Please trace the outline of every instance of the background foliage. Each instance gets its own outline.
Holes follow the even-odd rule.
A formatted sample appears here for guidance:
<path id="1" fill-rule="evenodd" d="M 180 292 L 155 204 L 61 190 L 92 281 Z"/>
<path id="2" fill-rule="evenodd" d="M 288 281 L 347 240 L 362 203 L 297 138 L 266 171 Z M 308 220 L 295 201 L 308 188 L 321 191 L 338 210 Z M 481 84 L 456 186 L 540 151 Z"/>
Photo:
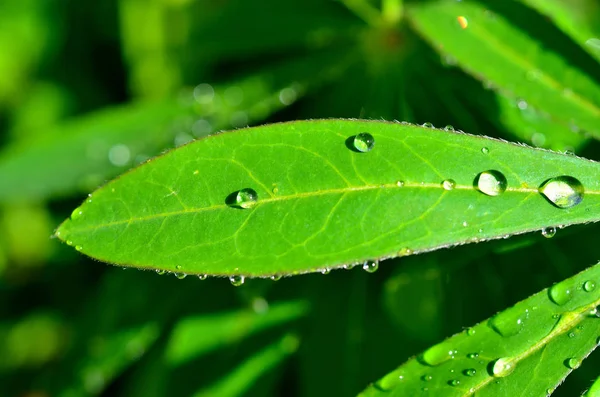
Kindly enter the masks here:
<path id="1" fill-rule="evenodd" d="M 0 394 L 10 396 L 132 396 L 249 395 L 321 396 L 354 395 L 410 357 L 437 342 L 592 264 L 599 257 L 594 246 L 597 224 L 560 230 L 551 241 L 537 233 L 383 262 L 372 275 L 358 269 L 273 280 L 251 280 L 236 289 L 223 279 L 178 278 L 100 265 L 50 238 L 55 227 L 98 185 L 162 151 L 217 131 L 268 122 L 326 117 L 371 118 L 432 124 L 578 154 L 598 161 L 598 117 L 600 113 L 600 4 L 593 0 L 577 0 L 564 7 L 560 1 L 418 1 L 302 0 L 249 2 L 242 0 L 124 0 L 89 3 L 70 1 L 4 0 L 0 5 L 0 349 Z M 598 355 L 592 355 L 554 394 L 568 396 L 580 394 L 598 375 Z"/>

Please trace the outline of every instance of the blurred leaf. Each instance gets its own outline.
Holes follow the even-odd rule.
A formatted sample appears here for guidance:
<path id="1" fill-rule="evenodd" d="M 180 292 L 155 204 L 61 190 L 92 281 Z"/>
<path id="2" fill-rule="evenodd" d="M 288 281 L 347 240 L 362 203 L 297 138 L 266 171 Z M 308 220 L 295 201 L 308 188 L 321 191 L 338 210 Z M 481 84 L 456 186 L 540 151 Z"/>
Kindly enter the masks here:
<path id="1" fill-rule="evenodd" d="M 600 289 L 596 286 L 600 278 L 600 263 L 579 274 L 533 296 L 481 323 L 430 348 L 416 358 L 412 359 L 365 390 L 360 396 L 424 396 L 432 393 L 449 397 L 475 394 L 479 396 L 538 396 L 550 394 L 581 362 L 598 344 L 598 306 L 600 302 Z"/>
<path id="2" fill-rule="evenodd" d="M 142 268 L 162 269 L 179 273 L 252 276 L 313 272 L 372 259 L 399 256 L 470 242 L 541 229 L 548 226 L 588 222 L 596 219 L 590 210 L 596 202 L 598 187 L 596 163 L 572 156 L 534 149 L 485 138 L 404 124 L 350 120 L 320 120 L 270 125 L 213 136 L 178 149 L 158 158 L 99 189 L 60 226 L 56 235 L 85 254 L 104 261 Z M 357 135 L 366 131 L 374 136 L 374 150 L 362 154 L 357 148 L 368 149 Z M 583 196 L 585 186 L 585 205 L 577 205 Z"/>
<path id="3" fill-rule="evenodd" d="M 593 383 L 589 389 L 581 396 L 583 397 L 596 397 L 600 396 L 600 377 L 598 377 Z"/>
<path id="4" fill-rule="evenodd" d="M 195 393 L 193 397 L 209 397 L 213 396 L 226 397 L 243 396 L 244 394 L 260 376 L 269 371 L 281 362 L 288 356 L 296 351 L 300 340 L 294 335 L 288 334 L 280 340 L 257 353 L 244 362 L 216 383 Z"/>
<path id="5" fill-rule="evenodd" d="M 295 302 L 277 303 L 272 306 L 264 313 L 258 313 L 248 310 L 226 313 L 204 314 L 193 317 L 184 318 L 176 324 L 165 353 L 167 362 L 174 366 L 181 365 L 194 358 L 228 344 L 237 342 L 264 329 L 294 320 L 306 314 L 308 308 L 305 302 L 299 301 Z"/>
<path id="6" fill-rule="evenodd" d="M 458 2 L 451 0 L 412 3 L 408 10 L 411 23 L 440 53 L 452 55 L 458 64 L 468 72 L 513 100 L 520 107 L 531 107 L 548 116 L 566 129 L 581 129 L 600 137 L 600 128 L 597 121 L 600 116 L 600 94 L 599 75 L 597 65 L 591 76 L 572 64 L 566 54 L 555 52 L 551 40 L 561 41 L 547 31 L 545 36 L 540 37 L 522 29 L 520 11 L 497 2 L 493 3 L 503 11 L 508 8 L 512 14 L 506 15 L 491 11 L 485 6 L 476 2 Z M 528 20 L 528 26 L 538 26 Z"/>

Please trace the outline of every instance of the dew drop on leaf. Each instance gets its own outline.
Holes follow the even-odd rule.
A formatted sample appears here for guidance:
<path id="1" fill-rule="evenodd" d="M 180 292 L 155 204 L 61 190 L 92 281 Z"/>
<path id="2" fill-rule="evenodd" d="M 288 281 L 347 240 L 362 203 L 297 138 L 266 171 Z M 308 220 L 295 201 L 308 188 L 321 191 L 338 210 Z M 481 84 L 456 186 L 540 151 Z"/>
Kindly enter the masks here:
<path id="1" fill-rule="evenodd" d="M 454 189 L 456 185 L 456 182 L 452 179 L 447 179 L 442 182 L 442 186 L 444 189 L 449 191 Z"/>
<path id="2" fill-rule="evenodd" d="M 399 257 L 411 255 L 413 252 L 410 248 L 406 247 L 402 247 L 398 252 L 398 255 Z"/>
<path id="3" fill-rule="evenodd" d="M 433 376 L 431 375 L 424 375 L 420 378 L 424 381 L 428 382 L 432 380 L 433 380 Z"/>
<path id="4" fill-rule="evenodd" d="M 180 265 L 176 265 L 176 269 L 179 270 L 183 267 Z"/>
<path id="5" fill-rule="evenodd" d="M 546 238 L 551 238 L 555 236 L 556 232 L 556 228 L 554 227 L 547 227 L 542 229 L 542 236 Z"/>
<path id="6" fill-rule="evenodd" d="M 174 273 L 175 276 L 179 279 L 183 279 L 187 277 L 187 274 L 183 273 Z"/>
<path id="7" fill-rule="evenodd" d="M 231 276 L 229 279 L 232 285 L 236 287 L 238 287 L 244 284 L 245 281 L 245 277 L 240 275 L 234 275 L 236 276 Z"/>
<path id="8" fill-rule="evenodd" d="M 498 314 L 491 318 L 489 323 L 493 330 L 503 337 L 508 337 L 516 335 L 522 331 L 528 312 L 516 307 L 512 307 Z"/>
<path id="9" fill-rule="evenodd" d="M 455 131 L 454 127 L 452 125 L 448 125 L 444 127 L 444 131 Z"/>
<path id="10" fill-rule="evenodd" d="M 490 151 L 489 148 L 485 147 L 484 146 L 481 150 L 482 153 L 485 154 L 489 154 Z"/>
<path id="11" fill-rule="evenodd" d="M 491 371 L 491 375 L 495 377 L 505 377 L 511 374 L 514 370 L 514 366 L 509 358 L 499 358 L 491 363 L 490 367 Z"/>
<path id="12" fill-rule="evenodd" d="M 460 385 L 460 381 L 458 379 L 455 379 L 448 381 L 448 384 L 451 386 L 455 387 Z"/>
<path id="13" fill-rule="evenodd" d="M 430 122 L 426 122 L 422 124 L 423 127 L 428 128 L 435 128 L 433 124 Z"/>
<path id="14" fill-rule="evenodd" d="M 467 353 L 467 358 L 472 359 L 478 358 L 479 356 L 479 354 L 477 353 L 469 353 L 468 355 Z"/>
<path id="15" fill-rule="evenodd" d="M 235 199 L 235 204 L 242 208 L 247 209 L 252 208 L 257 202 L 258 198 L 257 194 L 254 190 L 249 188 L 245 188 L 237 192 Z"/>
<path id="16" fill-rule="evenodd" d="M 596 287 L 596 283 L 590 279 L 583 284 L 583 290 L 587 292 L 592 292 Z"/>
<path id="17" fill-rule="evenodd" d="M 421 357 L 423 362 L 428 365 L 433 366 L 437 366 L 449 360 L 453 359 L 457 352 L 450 346 L 445 342 L 432 346 L 423 353 Z"/>
<path id="18" fill-rule="evenodd" d="M 205 281 L 208 277 L 208 275 L 206 274 L 200 274 L 199 276 L 198 274 L 198 278 L 203 281 L 204 279 Z"/>
<path id="19" fill-rule="evenodd" d="M 476 188 L 481 192 L 489 196 L 497 196 L 505 192 L 507 185 L 507 181 L 505 176 L 501 172 L 494 170 L 489 170 L 480 173 L 476 178 L 475 183 Z"/>
<path id="20" fill-rule="evenodd" d="M 399 180 L 396 182 L 396 186 L 399 187 L 403 187 L 405 184 L 405 182 L 401 180 Z"/>
<path id="21" fill-rule="evenodd" d="M 279 275 L 273 275 L 269 278 L 274 281 L 278 281 L 281 280 L 282 276 L 278 274 Z"/>
<path id="22" fill-rule="evenodd" d="M 580 203 L 583 199 L 584 193 L 584 188 L 580 181 L 573 177 L 569 176 L 560 176 L 548 180 L 539 188 L 539 192 L 556 207 L 564 209 L 573 207 Z"/>
<path id="23" fill-rule="evenodd" d="M 472 377 L 476 375 L 476 369 L 472 368 L 462 371 L 464 372 L 462 373 L 466 376 Z"/>
<path id="24" fill-rule="evenodd" d="M 374 146 L 375 142 L 374 138 L 370 133 L 364 132 L 356 135 L 353 142 L 355 149 L 361 152 L 368 152 L 372 150 Z"/>
<path id="25" fill-rule="evenodd" d="M 161 269 L 157 269 L 156 272 L 159 275 L 163 275 L 167 272 L 165 270 Z"/>
<path id="26" fill-rule="evenodd" d="M 404 380 L 404 377 L 400 371 L 397 370 L 390 373 L 385 376 L 378 382 L 378 386 L 384 390 L 390 391 L 396 387 L 400 382 Z"/>
<path id="27" fill-rule="evenodd" d="M 80 245 L 76 245 L 78 246 L 75 246 L 75 249 L 78 251 L 82 251 L 83 249 L 84 248 Z"/>
<path id="28" fill-rule="evenodd" d="M 568 335 L 569 338 L 573 338 L 575 337 L 575 333 L 574 332 L 570 332 Z"/>
<path id="29" fill-rule="evenodd" d="M 326 275 L 330 273 L 331 269 L 327 268 L 324 269 L 322 269 L 321 272 L 323 275 Z"/>
<path id="30" fill-rule="evenodd" d="M 367 261 L 363 264 L 363 270 L 367 271 L 369 273 L 373 273 L 378 270 L 378 261 L 374 261 L 371 260 Z"/>
<path id="31" fill-rule="evenodd" d="M 578 359 L 574 358 L 570 358 L 566 360 L 564 362 L 567 367 L 571 369 L 576 369 L 580 366 L 580 362 Z"/>
<path id="32" fill-rule="evenodd" d="M 563 305 L 570 301 L 572 297 L 572 292 L 570 286 L 564 282 L 563 282 L 552 285 L 549 290 L 549 296 L 552 301 L 558 305 Z"/>
<path id="33" fill-rule="evenodd" d="M 83 211 L 78 206 L 71 214 L 71 220 L 75 220 L 79 218 L 83 213 Z"/>
<path id="34" fill-rule="evenodd" d="M 466 332 L 467 336 L 471 336 L 475 335 L 476 332 L 475 329 L 471 328 L 467 328 Z"/>

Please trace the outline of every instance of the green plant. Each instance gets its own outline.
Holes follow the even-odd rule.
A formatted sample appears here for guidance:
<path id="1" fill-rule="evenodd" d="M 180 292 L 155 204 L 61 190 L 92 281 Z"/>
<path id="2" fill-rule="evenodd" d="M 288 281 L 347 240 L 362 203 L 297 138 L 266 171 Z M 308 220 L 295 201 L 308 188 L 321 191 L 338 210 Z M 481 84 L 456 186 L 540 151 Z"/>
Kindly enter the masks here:
<path id="1" fill-rule="evenodd" d="M 120 2 L 120 33 L 87 32 L 88 41 L 116 36 L 126 64 L 131 101 L 116 106 L 111 99 L 87 106 L 102 109 L 61 122 L 73 91 L 59 77 L 60 66 L 48 69 L 52 88 L 30 88 L 31 95 L 17 98 L 18 84 L 0 84 L 0 104 L 9 118 L 6 146 L 0 154 L 0 200 L 3 204 L 0 267 L 6 303 L 35 299 L 30 284 L 51 302 L 0 306 L 0 382 L 8 395 L 39 392 L 50 395 L 231 396 L 247 395 L 490 396 L 600 395 L 597 355 L 588 356 L 600 342 L 600 265 L 585 267 L 596 260 L 595 237 L 600 184 L 596 159 L 600 130 L 600 3 L 593 1 L 418 1 L 382 0 L 223 2 Z M 0 67 L 24 81 L 40 79 L 8 64 L 41 65 L 53 46 L 40 42 L 38 52 L 20 53 L 14 47 L 0 61 Z M 13 1 L 11 13 L 50 31 L 57 20 L 42 6 Z M 92 263 L 86 256 L 123 267 L 149 268 L 153 272 L 125 271 Z M 81 74 L 97 94 L 103 92 L 90 66 Z M 45 238 L 69 213 L 53 235 L 87 256 Z M 79 193 L 92 191 L 80 206 Z M 66 7 L 74 17 L 85 11 Z M 505 142 L 522 140 L 535 147 Z M 102 15 L 117 15 L 109 6 Z"/>

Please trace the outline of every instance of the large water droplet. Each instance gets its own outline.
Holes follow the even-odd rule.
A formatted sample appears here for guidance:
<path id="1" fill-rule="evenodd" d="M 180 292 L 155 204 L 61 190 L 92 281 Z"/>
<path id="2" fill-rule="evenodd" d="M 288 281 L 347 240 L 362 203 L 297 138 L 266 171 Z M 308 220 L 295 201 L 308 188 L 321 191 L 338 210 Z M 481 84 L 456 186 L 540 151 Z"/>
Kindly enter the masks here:
<path id="1" fill-rule="evenodd" d="M 508 337 L 516 335 L 522 331 L 529 313 L 526 309 L 524 312 L 522 308 L 512 307 L 500 313 L 499 313 L 490 319 L 490 326 L 499 334 L 504 337 Z"/>
<path id="2" fill-rule="evenodd" d="M 231 276 L 229 279 L 232 285 L 238 287 L 244 284 L 245 281 L 245 277 L 240 275 L 234 275 L 236 276 Z"/>
<path id="3" fill-rule="evenodd" d="M 374 261 L 371 260 L 367 261 L 363 264 L 363 270 L 364 270 L 370 273 L 373 273 L 378 270 L 378 261 Z"/>
<path id="4" fill-rule="evenodd" d="M 258 198 L 257 194 L 254 190 L 249 188 L 245 188 L 237 192 L 235 199 L 235 204 L 242 208 L 246 209 L 251 208 L 256 205 Z"/>
<path id="5" fill-rule="evenodd" d="M 592 292 L 596 287 L 596 283 L 590 279 L 583 284 L 583 287 L 584 291 L 588 292 Z"/>
<path id="6" fill-rule="evenodd" d="M 397 370 L 390 373 L 385 376 L 378 382 L 378 386 L 380 386 L 383 390 L 390 391 L 395 388 L 398 384 L 404 380 L 403 373 Z"/>
<path id="7" fill-rule="evenodd" d="M 564 362 L 567 367 L 571 369 L 576 369 L 581 365 L 580 360 L 579 360 L 575 358 L 570 358 L 566 360 Z"/>
<path id="8" fill-rule="evenodd" d="M 571 300 L 572 296 L 571 286 L 565 281 L 555 284 L 549 289 L 549 296 L 551 300 L 555 303 L 559 305 L 563 305 Z"/>
<path id="9" fill-rule="evenodd" d="M 83 213 L 83 211 L 79 207 L 72 211 L 71 216 L 71 220 L 75 220 L 79 218 Z"/>
<path id="10" fill-rule="evenodd" d="M 428 349 L 423 353 L 421 357 L 423 362 L 428 365 L 433 366 L 437 366 L 441 364 L 454 358 L 457 353 L 448 343 L 444 342 L 433 346 Z"/>
<path id="11" fill-rule="evenodd" d="M 546 238 L 553 238 L 556 233 L 556 228 L 554 227 L 547 227 L 542 229 L 542 236 Z"/>
<path id="12" fill-rule="evenodd" d="M 514 371 L 514 366 L 510 358 L 499 358 L 491 363 L 490 370 L 492 376 L 497 377 L 505 377 L 509 375 Z"/>
<path id="13" fill-rule="evenodd" d="M 444 189 L 449 191 L 454 189 L 456 186 L 456 182 L 452 179 L 447 179 L 442 182 L 442 186 Z"/>
<path id="14" fill-rule="evenodd" d="M 370 133 L 364 132 L 356 135 L 353 142 L 355 149 L 361 152 L 368 152 L 373 149 L 375 142 L 374 138 Z"/>
<path id="15" fill-rule="evenodd" d="M 505 176 L 501 172 L 494 170 L 490 170 L 479 173 L 475 180 L 475 185 L 479 191 L 489 196 L 497 196 L 505 192 L 507 185 L 507 181 Z"/>
<path id="16" fill-rule="evenodd" d="M 580 181 L 573 177 L 569 176 L 560 176 L 548 180 L 539 188 L 539 192 L 549 201 L 558 208 L 571 208 L 578 204 L 583 200 L 584 194 L 584 188 Z"/>

